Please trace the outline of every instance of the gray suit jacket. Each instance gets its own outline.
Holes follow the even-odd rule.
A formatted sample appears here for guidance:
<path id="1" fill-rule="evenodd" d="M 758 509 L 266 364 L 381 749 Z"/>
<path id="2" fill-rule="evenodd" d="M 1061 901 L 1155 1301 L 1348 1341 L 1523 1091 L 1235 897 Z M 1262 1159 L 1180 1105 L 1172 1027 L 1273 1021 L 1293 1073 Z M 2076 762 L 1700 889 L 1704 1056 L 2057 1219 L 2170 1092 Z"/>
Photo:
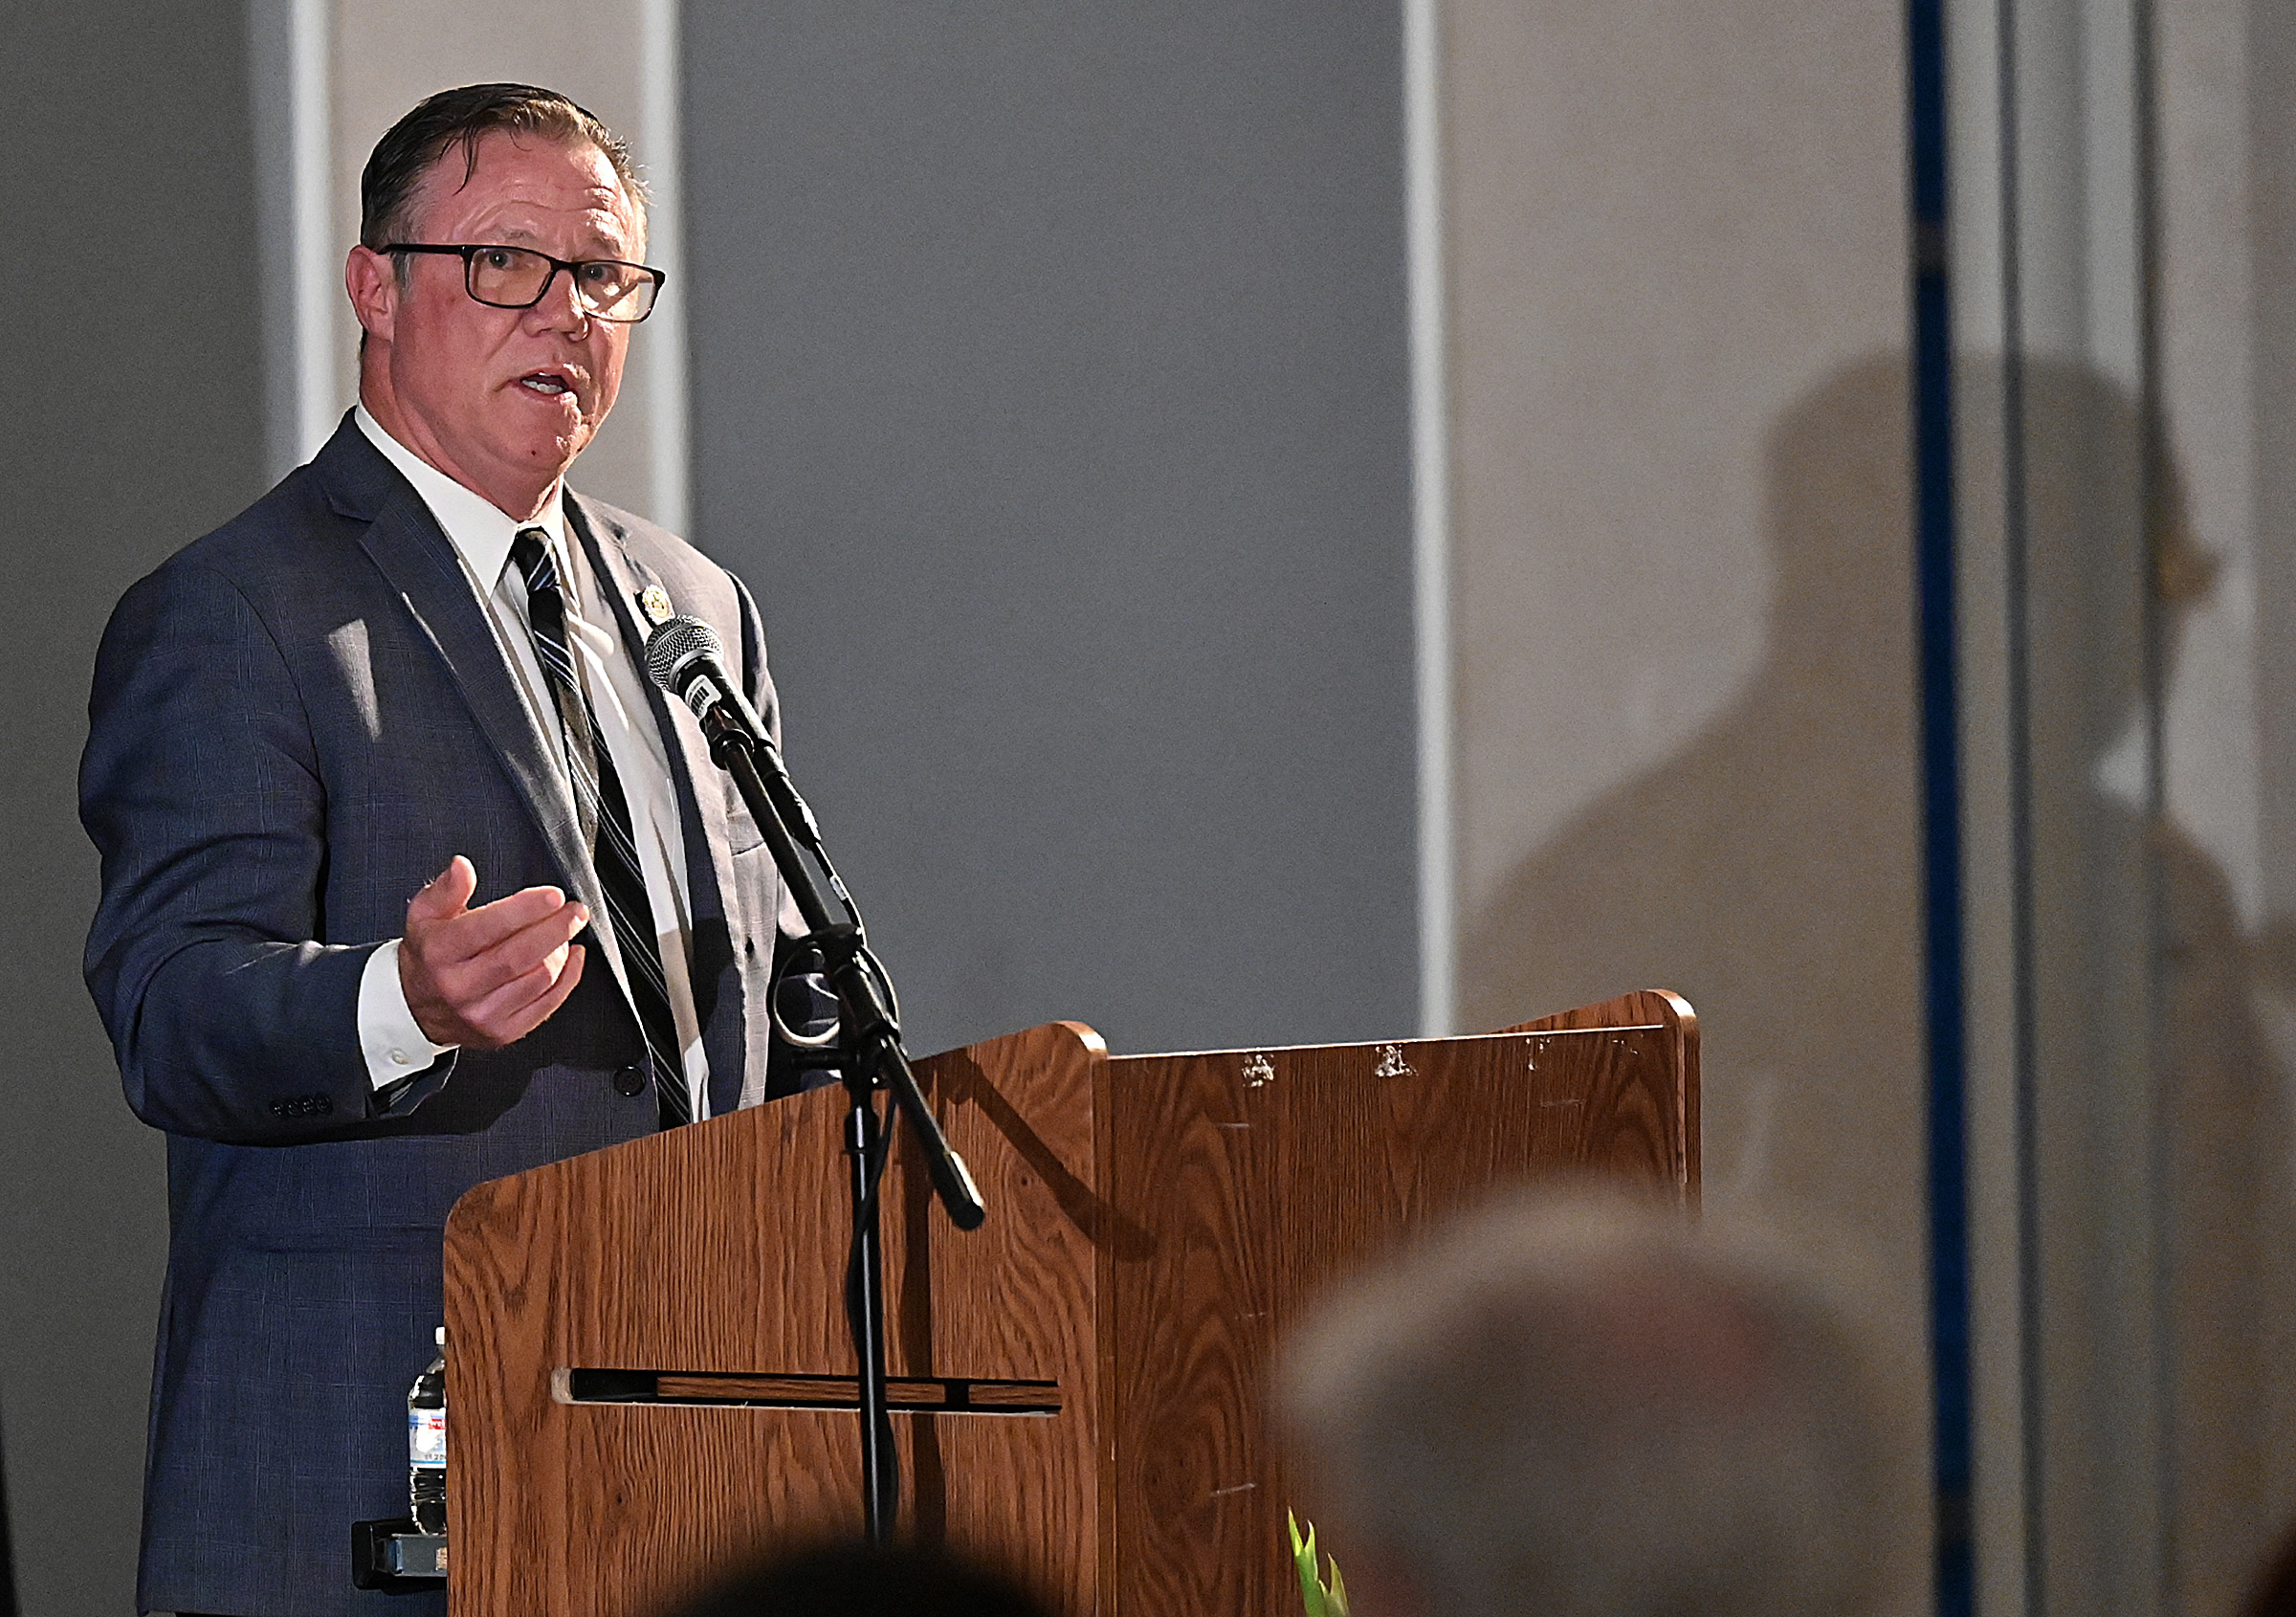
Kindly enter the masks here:
<path id="1" fill-rule="evenodd" d="M 533 884 L 559 884 L 605 913 L 545 742 L 529 716 L 450 543 L 414 491 L 347 418 L 322 452 L 238 519 L 181 551 L 122 597 L 99 650 L 81 781 L 81 819 L 102 854 L 102 891 L 85 968 L 137 1116 L 168 1134 L 171 1249 L 155 1366 L 140 1607 L 271 1617 L 443 1610 L 443 1599 L 361 1594 L 349 1585 L 348 1524 L 406 1513 L 405 1398 L 441 1318 L 441 1238 L 448 1208 L 473 1184 L 651 1132 L 657 1108 L 634 1018 L 599 958 L 556 1016 L 508 1050 L 453 1055 L 393 1093 L 375 1095 L 357 1036 L 356 998 L 366 958 L 403 929 L 406 901 L 458 852 L 475 862 L 479 903 Z M 686 709 L 656 695 L 653 719 L 668 739 L 689 864 L 695 991 L 717 1112 L 764 1077 L 771 1035 L 764 1008 L 785 905 L 769 854 Z M 569 516 L 635 653 L 647 628 L 635 599 L 649 585 L 719 630 L 734 675 L 772 718 L 757 613 L 740 584 L 675 537 L 624 513 L 569 496 Z"/>

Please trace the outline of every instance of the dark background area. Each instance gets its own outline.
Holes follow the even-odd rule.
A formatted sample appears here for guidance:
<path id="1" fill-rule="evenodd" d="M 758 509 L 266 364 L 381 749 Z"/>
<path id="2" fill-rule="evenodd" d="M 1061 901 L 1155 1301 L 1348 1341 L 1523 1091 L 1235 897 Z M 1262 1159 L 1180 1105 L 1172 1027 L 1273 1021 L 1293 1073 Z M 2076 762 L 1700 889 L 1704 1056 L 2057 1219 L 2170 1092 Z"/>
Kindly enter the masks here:
<path id="1" fill-rule="evenodd" d="M 13 264 L 10 351 L 0 368 L 0 537 L 11 584 L 0 595 L 0 649 L 11 718 L 0 813 L 13 850 L 10 901 L 0 907 L 0 1025 L 8 1029 L 7 1120 L 0 1127 L 0 1394 L 14 1556 L 24 1608 L 39 1617 L 130 1610 L 146 1391 L 165 1248 L 163 1141 L 131 1118 L 77 964 L 96 889 L 96 857 L 77 825 L 73 786 L 96 640 L 118 594 L 170 551 L 260 494 L 263 431 L 245 7 L 212 0 L 11 7 L 0 61 L 0 102 L 11 110 L 0 172 Z"/>
<path id="2" fill-rule="evenodd" d="M 1398 17 L 1390 5 L 1065 8 L 1031 3 L 968 14 L 884 0 L 798 9 L 708 0 L 685 7 L 685 168 L 697 540 L 756 587 L 790 722 L 790 756 L 903 990 L 914 1049 L 929 1050 L 1064 1015 L 1093 1022 L 1122 1051 L 1395 1035 L 1415 1026 L 1412 676 Z M 144 1407 L 166 1226 L 161 1141 L 130 1117 L 77 968 L 97 875 L 72 802 L 93 646 L 115 598 L 136 576 L 261 493 L 265 434 L 247 9 L 230 0 L 12 9 L 0 82 L 12 115 L 0 191 L 22 266 L 12 351 L 0 370 L 0 517 L 14 581 L 0 639 L 15 710 L 5 806 L 20 875 L 5 916 L 11 1097 L 0 1138 L 0 1422 L 23 1607 L 37 1617 L 130 1610 Z"/>

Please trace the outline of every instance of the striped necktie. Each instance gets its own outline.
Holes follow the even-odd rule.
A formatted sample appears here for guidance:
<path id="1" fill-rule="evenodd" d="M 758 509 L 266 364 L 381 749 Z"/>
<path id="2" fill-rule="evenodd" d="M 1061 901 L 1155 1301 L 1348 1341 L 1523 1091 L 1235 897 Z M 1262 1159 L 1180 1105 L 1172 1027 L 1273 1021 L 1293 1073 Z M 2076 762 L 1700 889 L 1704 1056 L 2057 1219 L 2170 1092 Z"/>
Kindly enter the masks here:
<path id="1" fill-rule="evenodd" d="M 531 527 L 516 534 L 510 554 L 527 585 L 531 639 L 559 716 L 578 821 L 588 847 L 645 1044 L 664 1129 L 691 1120 L 690 1099 L 652 915 L 634 839 L 628 802 L 567 642 L 565 600 L 559 571 L 544 530 Z"/>

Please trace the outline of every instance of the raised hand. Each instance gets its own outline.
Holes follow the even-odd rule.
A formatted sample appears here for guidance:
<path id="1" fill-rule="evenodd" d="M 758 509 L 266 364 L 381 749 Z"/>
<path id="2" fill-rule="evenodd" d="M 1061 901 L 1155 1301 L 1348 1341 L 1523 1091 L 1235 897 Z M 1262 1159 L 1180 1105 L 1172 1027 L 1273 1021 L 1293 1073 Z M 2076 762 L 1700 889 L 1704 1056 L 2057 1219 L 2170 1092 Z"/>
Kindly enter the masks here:
<path id="1" fill-rule="evenodd" d="M 402 989 L 418 1027 L 434 1044 L 491 1050 L 515 1042 L 556 1012 L 582 977 L 585 949 L 570 941 L 588 924 L 589 912 L 555 887 L 532 887 L 474 909 L 467 907 L 477 883 L 474 865 L 458 853 L 444 872 L 410 899 L 398 962 Z"/>

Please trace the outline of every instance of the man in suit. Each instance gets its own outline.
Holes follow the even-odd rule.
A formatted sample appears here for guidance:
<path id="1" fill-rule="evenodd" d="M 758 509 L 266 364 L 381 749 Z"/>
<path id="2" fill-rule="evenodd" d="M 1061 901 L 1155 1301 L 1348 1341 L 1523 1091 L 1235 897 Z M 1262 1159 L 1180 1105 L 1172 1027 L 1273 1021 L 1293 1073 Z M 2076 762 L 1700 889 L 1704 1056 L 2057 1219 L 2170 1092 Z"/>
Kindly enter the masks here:
<path id="1" fill-rule="evenodd" d="M 562 476 L 612 407 L 629 342 L 663 279 L 644 265 L 644 202 L 626 148 L 588 113 L 545 89 L 482 84 L 431 97 L 385 136 L 367 166 L 345 284 L 363 330 L 359 406 L 317 456 L 238 518 L 175 555 L 119 603 L 99 655 L 81 788 L 82 820 L 102 854 L 102 890 L 85 964 L 136 1114 L 167 1134 L 172 1242 L 155 1366 L 140 1608 L 274 1617 L 444 1609 L 443 1597 L 361 1594 L 349 1583 L 350 1522 L 407 1514 L 406 1397 L 442 1316 L 441 1239 L 448 1209 L 470 1185 L 762 1099 L 773 1043 L 765 1006 L 788 918 L 770 856 L 687 711 L 646 680 L 640 652 L 653 622 L 682 612 L 718 627 L 732 674 L 774 722 L 756 609 L 739 582 L 668 532 L 565 490 Z"/>

